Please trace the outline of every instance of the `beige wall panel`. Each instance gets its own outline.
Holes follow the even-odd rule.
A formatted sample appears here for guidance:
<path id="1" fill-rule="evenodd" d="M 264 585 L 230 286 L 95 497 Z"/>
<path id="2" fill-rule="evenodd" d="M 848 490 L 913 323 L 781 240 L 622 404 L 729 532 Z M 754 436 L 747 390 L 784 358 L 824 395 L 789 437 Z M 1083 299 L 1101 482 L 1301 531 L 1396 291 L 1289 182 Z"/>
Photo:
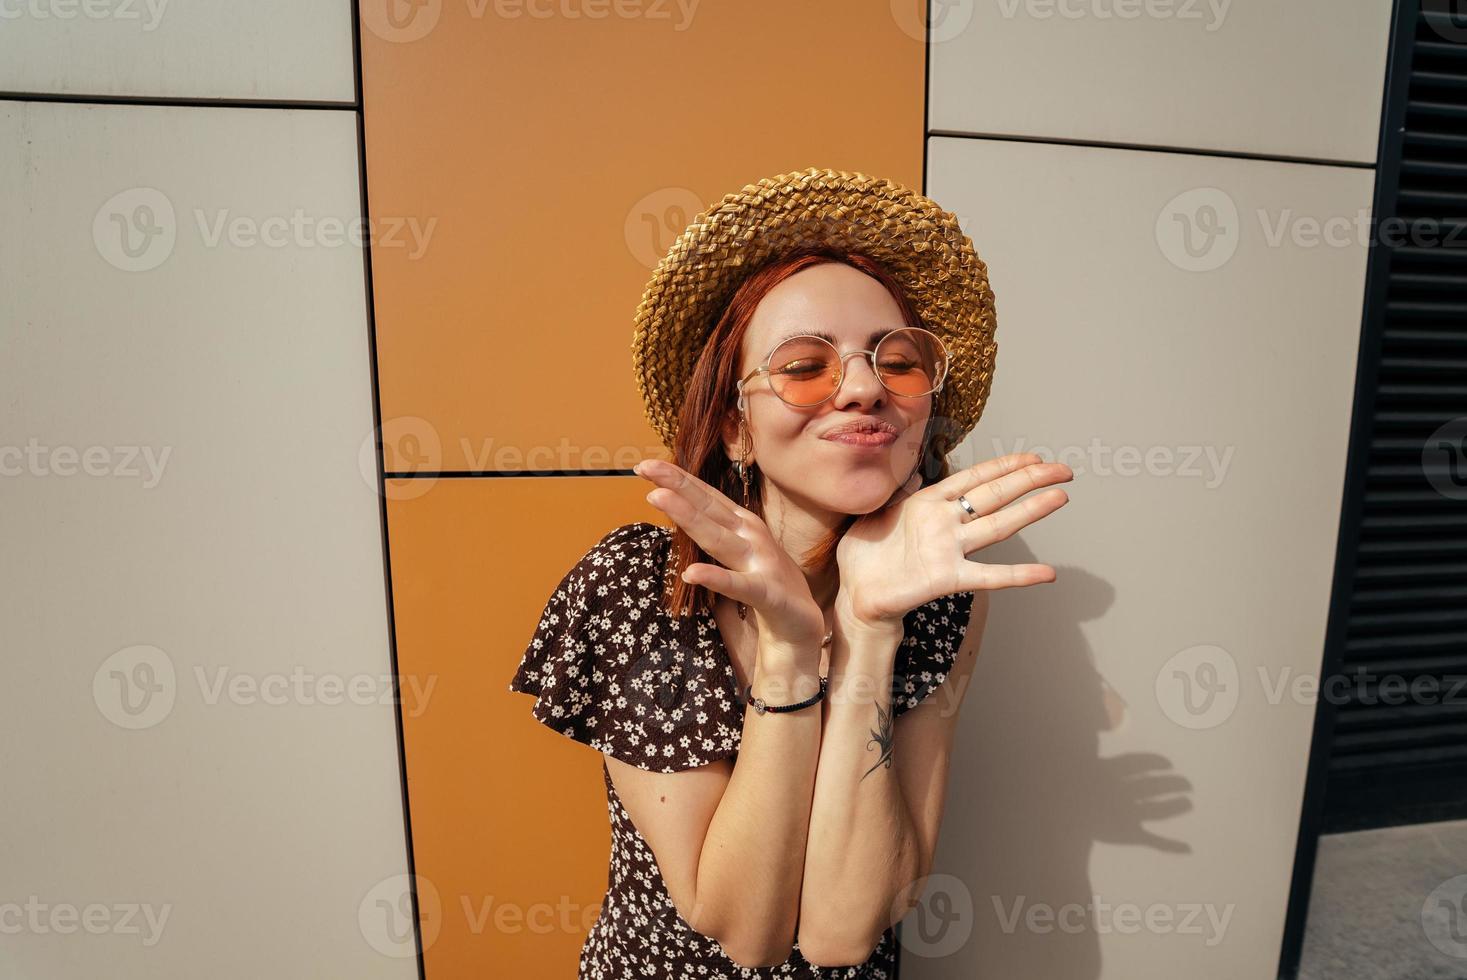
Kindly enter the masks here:
<path id="1" fill-rule="evenodd" d="M 929 126 L 936 131 L 1152 145 L 1364 162 L 1375 160 L 1391 8 L 1391 0 L 1292 0 L 1280 3 L 1246 0 L 1002 0 L 981 2 L 934 3 L 929 88 Z"/>
<path id="2" fill-rule="evenodd" d="M 354 94 L 351 0 L 0 0 L 0 91 L 23 93 L 261 100 L 353 101 Z"/>
<path id="3" fill-rule="evenodd" d="M 406 979 L 417 976 L 406 919 L 398 915 L 406 857 L 384 594 L 379 497 L 358 463 L 373 424 L 361 249 L 331 242 L 328 222 L 349 222 L 358 210 L 355 120 L 349 112 L 91 106 L 0 103 L 0 393 L 0 522 L 4 684 L 0 684 L 0 864 L 4 903 L 39 903 L 0 950 L 0 977 Z M 77 925 L 83 913 L 103 929 L 95 936 Z"/>
<path id="4" fill-rule="evenodd" d="M 950 804 L 937 866 L 957 902 L 971 902 L 970 937 L 949 956 L 909 955 L 904 977 L 933 978 L 1082 976 L 1118 980 L 1264 980 L 1275 976 L 1315 706 L 1293 686 L 1319 671 L 1334 557 L 1360 321 L 1366 250 L 1352 223 L 1368 213 L 1373 176 L 1368 170 L 1031 143 L 936 138 L 929 142 L 929 192 L 958 214 L 988 264 L 998 312 L 999 359 L 986 416 L 954 458 L 962 463 L 1037 447 L 1075 468 L 1068 507 L 989 551 L 994 561 L 1054 564 L 1056 584 L 996 594 L 971 697 L 963 710 Z M 1312 220 L 1338 219 L 1311 245 Z"/>

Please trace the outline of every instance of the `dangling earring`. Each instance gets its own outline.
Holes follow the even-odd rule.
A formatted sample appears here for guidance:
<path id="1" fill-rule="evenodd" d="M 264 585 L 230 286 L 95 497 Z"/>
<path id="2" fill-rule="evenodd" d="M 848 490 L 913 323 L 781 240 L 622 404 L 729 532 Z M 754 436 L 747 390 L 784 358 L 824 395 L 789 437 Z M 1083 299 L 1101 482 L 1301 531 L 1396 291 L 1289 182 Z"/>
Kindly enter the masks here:
<path id="1" fill-rule="evenodd" d="M 745 509 L 749 509 L 750 485 L 750 472 L 752 465 L 747 462 L 748 453 L 753 447 L 745 421 L 741 418 L 739 427 L 740 457 L 735 463 L 735 469 L 742 485 L 742 505 Z"/>
<path id="2" fill-rule="evenodd" d="M 734 466 L 735 471 L 742 484 L 742 505 L 747 511 L 749 508 L 751 470 L 752 466 L 747 459 L 749 451 L 753 448 L 751 439 L 744 419 L 741 415 L 739 426 L 739 459 L 735 461 Z M 746 620 L 747 608 L 743 602 L 737 602 L 737 609 L 740 620 Z"/>

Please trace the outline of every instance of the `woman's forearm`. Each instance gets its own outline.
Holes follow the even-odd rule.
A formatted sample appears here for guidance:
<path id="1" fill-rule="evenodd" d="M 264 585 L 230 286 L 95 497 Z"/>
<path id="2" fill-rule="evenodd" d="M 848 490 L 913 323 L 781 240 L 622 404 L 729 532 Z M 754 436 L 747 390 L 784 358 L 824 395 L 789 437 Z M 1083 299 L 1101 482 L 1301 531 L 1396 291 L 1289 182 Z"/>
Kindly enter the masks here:
<path id="1" fill-rule="evenodd" d="M 920 847 L 909 809 L 891 765 L 894 734 L 893 662 L 901 632 L 844 631 L 838 624 L 832 649 L 828 691 L 829 705 L 819 755 L 806 852 L 798 937 L 802 953 L 814 963 L 836 966 L 863 962 L 888 926 L 906 910 L 893 907 L 920 873 Z"/>
<path id="2" fill-rule="evenodd" d="M 707 832 L 700 855 L 694 901 L 697 930 L 718 940 L 732 960 L 743 966 L 774 966 L 787 960 L 794 942 L 815 773 L 821 742 L 821 715 L 818 706 L 792 712 L 757 714 L 752 706 L 746 708 L 739 752 L 733 771 Z M 802 700 L 818 691 L 818 651 L 794 651 L 767 644 L 761 645 L 752 682 L 754 695 L 776 705 Z"/>

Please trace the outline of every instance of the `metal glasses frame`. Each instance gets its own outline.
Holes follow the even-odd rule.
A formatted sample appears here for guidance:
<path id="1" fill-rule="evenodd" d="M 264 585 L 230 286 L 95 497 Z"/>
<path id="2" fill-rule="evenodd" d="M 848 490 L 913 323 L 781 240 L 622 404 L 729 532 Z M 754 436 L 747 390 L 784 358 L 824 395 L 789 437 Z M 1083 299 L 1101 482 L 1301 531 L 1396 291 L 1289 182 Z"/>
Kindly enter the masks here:
<path id="1" fill-rule="evenodd" d="M 798 335 L 783 339 L 770 350 L 762 364 L 737 381 L 738 407 L 741 413 L 747 409 L 746 387 L 751 379 L 761 374 L 767 374 L 771 371 L 770 364 L 774 353 L 786 344 L 798 339 L 809 339 L 825 344 L 835 351 L 840 367 L 839 374 L 830 394 L 820 401 L 806 405 L 794 405 L 786 401 L 771 386 L 771 390 L 781 401 L 794 407 L 810 408 L 823 404 L 839 392 L 846 374 L 845 365 L 848 358 L 855 355 L 866 355 L 874 375 L 885 390 L 896 397 L 922 397 L 938 394 L 942 389 L 949 368 L 949 356 L 946 346 L 936 334 L 923 327 L 896 327 L 884 334 L 872 350 L 854 350 L 843 354 L 824 338 L 812 335 Z M 882 344 L 895 333 L 906 330 L 922 331 L 932 337 L 942 355 L 942 370 L 933 389 L 921 395 L 908 395 L 892 390 L 882 378 L 876 362 L 876 356 Z"/>

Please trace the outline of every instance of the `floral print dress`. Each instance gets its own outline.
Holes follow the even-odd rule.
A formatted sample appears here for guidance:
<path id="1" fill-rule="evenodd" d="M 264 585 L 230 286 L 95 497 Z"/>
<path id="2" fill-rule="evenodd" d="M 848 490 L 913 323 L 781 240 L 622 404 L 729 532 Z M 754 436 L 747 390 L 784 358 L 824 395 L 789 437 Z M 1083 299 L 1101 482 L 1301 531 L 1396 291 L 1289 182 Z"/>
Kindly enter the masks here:
<path id="1" fill-rule="evenodd" d="M 532 717 L 558 732 L 644 770 L 670 773 L 738 756 L 745 707 L 730 657 L 711 611 L 677 618 L 662 606 L 662 591 L 672 578 L 669 564 L 672 528 L 639 521 L 611 530 L 568 571 L 549 599 L 508 690 L 533 694 Z M 776 967 L 743 968 L 729 959 L 715 940 L 697 932 L 680 916 L 668 894 L 652 852 L 618 798 L 603 759 L 603 772 L 612 837 L 606 898 L 580 953 L 578 980 L 686 980 L 753 980 L 757 978 L 857 978 L 879 980 L 895 976 L 896 948 L 894 929 L 888 928 L 864 964 L 837 968 L 812 966 L 795 948 L 787 961 Z M 912 708 L 942 684 L 965 634 L 974 592 L 940 597 L 907 613 L 894 667 L 895 715 Z"/>

